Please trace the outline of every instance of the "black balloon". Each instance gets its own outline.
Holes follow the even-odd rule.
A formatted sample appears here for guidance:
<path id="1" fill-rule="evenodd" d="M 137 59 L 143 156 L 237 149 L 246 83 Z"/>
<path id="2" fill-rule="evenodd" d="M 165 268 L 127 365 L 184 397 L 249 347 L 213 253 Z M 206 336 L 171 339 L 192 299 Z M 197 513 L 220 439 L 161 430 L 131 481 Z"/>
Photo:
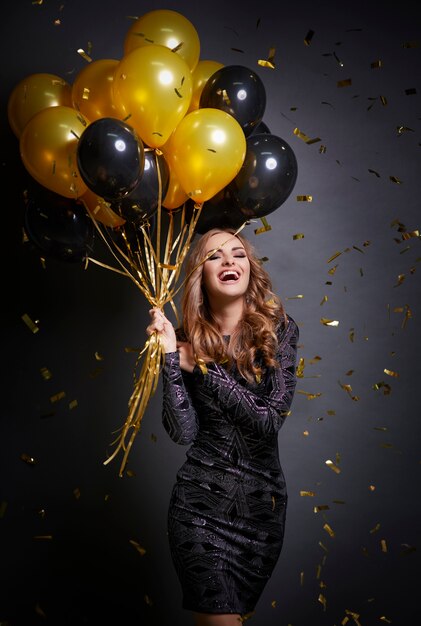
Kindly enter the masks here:
<path id="1" fill-rule="evenodd" d="M 30 188 L 25 201 L 24 228 L 29 240 L 48 256 L 57 260 L 71 262 L 78 262 L 86 258 L 92 251 L 94 239 L 94 225 L 83 204 L 71 199 L 64 197 L 40 186 L 35 190 Z"/>
<path id="2" fill-rule="evenodd" d="M 88 188 L 104 199 L 110 202 L 121 199 L 134 190 L 140 179 L 144 164 L 144 154 L 143 143 L 134 130 L 127 124 L 117 119 L 111 118 L 100 118 L 87 126 L 81 136 L 78 144 L 77 159 L 79 169 L 81 176 Z"/>
<path id="3" fill-rule="evenodd" d="M 239 211 L 229 193 L 228 188 L 224 189 L 204 203 L 201 210 L 196 226 L 195 232 L 202 234 L 214 228 L 232 228 L 237 229 L 246 219 L 243 214 Z M 186 202 L 186 219 L 188 223 L 192 219 L 194 203 L 191 199 Z"/>
<path id="4" fill-rule="evenodd" d="M 253 129 L 253 135 L 260 134 L 271 134 L 271 132 L 267 125 L 262 121 Z"/>
<path id="5" fill-rule="evenodd" d="M 279 137 L 268 134 L 253 135 L 247 139 L 247 148 L 245 160 L 238 174 L 228 186 L 229 191 L 237 207 L 245 219 L 256 218 L 266 216 L 285 202 L 294 187 L 297 176 L 297 163 L 295 155 L 289 144 Z"/>
<path id="6" fill-rule="evenodd" d="M 152 150 L 146 150 L 143 172 L 139 182 L 134 190 L 129 194 L 118 202 L 111 203 L 111 208 L 122 217 L 126 220 L 132 222 L 142 222 L 149 216 L 153 215 L 157 210 L 159 202 L 159 188 L 158 167 L 161 180 L 161 201 L 165 196 L 168 190 L 169 178 L 169 169 L 163 155 L 158 155 Z"/>
<path id="7" fill-rule="evenodd" d="M 214 108 L 222 110 L 233 116 L 241 126 L 246 136 L 250 135 L 262 119 L 264 114 L 266 103 L 266 95 L 264 86 L 258 75 L 248 67 L 233 65 L 221 68 L 214 73 L 207 82 L 202 92 L 200 100 L 200 108 Z"/>

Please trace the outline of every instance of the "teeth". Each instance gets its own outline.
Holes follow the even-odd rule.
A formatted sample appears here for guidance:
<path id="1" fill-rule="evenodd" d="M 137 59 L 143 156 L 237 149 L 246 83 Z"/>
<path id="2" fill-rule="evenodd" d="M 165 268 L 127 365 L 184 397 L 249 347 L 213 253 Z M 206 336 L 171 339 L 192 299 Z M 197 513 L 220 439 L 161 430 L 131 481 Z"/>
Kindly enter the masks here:
<path id="1" fill-rule="evenodd" d="M 238 273 L 234 271 L 230 270 L 226 270 L 228 271 L 224 271 L 220 276 L 220 279 L 224 279 L 227 276 L 233 276 L 236 280 L 238 277 Z"/>

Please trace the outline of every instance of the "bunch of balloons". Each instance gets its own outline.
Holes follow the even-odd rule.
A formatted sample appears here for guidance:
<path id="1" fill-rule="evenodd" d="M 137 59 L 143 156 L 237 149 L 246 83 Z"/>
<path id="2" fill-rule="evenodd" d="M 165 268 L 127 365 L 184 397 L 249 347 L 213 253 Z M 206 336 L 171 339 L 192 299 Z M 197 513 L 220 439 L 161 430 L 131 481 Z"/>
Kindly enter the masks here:
<path id="1" fill-rule="evenodd" d="M 251 69 L 238 65 L 225 66 L 217 61 L 200 59 L 200 42 L 195 28 L 187 18 L 172 10 L 153 10 L 134 21 L 124 40 L 124 55 L 120 60 L 106 59 L 92 61 L 81 70 L 71 85 L 59 76 L 39 73 L 28 76 L 15 87 L 8 101 L 9 122 L 20 143 L 21 158 L 29 174 L 40 186 L 36 204 L 42 209 L 42 189 L 46 192 L 46 203 L 51 206 L 51 194 L 57 194 L 61 199 L 57 206 L 74 211 L 76 205 L 82 205 L 99 222 L 112 230 L 126 223 L 139 224 L 151 218 L 160 206 L 170 213 L 191 202 L 202 206 L 200 230 L 219 225 L 238 225 L 251 218 L 265 216 L 285 202 L 296 182 L 297 164 L 293 151 L 284 140 L 272 134 L 262 121 L 266 104 L 265 89 L 259 76 Z M 43 239 L 33 202 L 29 202 L 26 220 L 28 236 L 39 244 Z M 71 241 L 65 251 L 55 253 L 59 259 L 81 259 L 80 231 L 73 257 Z M 51 236 L 61 240 L 54 227 Z M 44 251 L 51 254 L 53 249 L 50 243 Z"/>

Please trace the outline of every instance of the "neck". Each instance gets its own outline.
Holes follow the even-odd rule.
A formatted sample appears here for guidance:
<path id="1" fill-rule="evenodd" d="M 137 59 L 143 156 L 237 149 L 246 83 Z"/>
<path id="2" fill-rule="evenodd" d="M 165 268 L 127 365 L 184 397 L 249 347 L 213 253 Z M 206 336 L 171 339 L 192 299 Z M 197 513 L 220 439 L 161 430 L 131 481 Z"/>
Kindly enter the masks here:
<path id="1" fill-rule="evenodd" d="M 231 302 L 222 304 L 220 303 L 212 303 L 211 309 L 213 316 L 216 320 L 220 328 L 223 335 L 231 335 L 235 331 L 238 324 L 243 317 L 244 307 L 244 299 L 242 298 Z"/>

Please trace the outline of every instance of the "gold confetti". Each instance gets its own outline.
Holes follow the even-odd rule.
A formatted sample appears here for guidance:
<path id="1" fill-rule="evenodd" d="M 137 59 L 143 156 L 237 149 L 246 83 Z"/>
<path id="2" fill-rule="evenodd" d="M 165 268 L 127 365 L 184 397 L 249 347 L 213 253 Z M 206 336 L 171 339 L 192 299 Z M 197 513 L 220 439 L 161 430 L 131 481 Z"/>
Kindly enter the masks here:
<path id="1" fill-rule="evenodd" d="M 300 585 L 303 586 L 304 582 L 304 571 L 300 572 Z"/>
<path id="2" fill-rule="evenodd" d="M 22 453 L 20 456 L 21 460 L 22 460 L 27 464 L 33 466 L 36 464 L 36 460 L 32 457 L 31 456 L 26 454 L 27 453 Z"/>
<path id="3" fill-rule="evenodd" d="M 146 553 L 146 551 L 137 541 L 133 540 L 129 540 L 130 544 L 134 546 L 140 555 L 140 556 L 144 556 Z"/>
<path id="4" fill-rule="evenodd" d="M 339 474 L 341 471 L 342 470 L 329 459 L 325 461 L 325 464 L 329 466 L 335 473 Z"/>
<path id="5" fill-rule="evenodd" d="M 303 435 L 305 436 L 309 436 L 309 431 L 305 430 L 304 432 L 303 430 Z"/>
<path id="6" fill-rule="evenodd" d="M 319 153 L 321 154 L 325 154 L 326 152 L 326 146 L 322 145 L 319 148 Z"/>
<path id="7" fill-rule="evenodd" d="M 144 599 L 145 603 L 149 606 L 153 606 L 153 602 L 151 598 L 146 594 L 145 593 Z"/>
<path id="8" fill-rule="evenodd" d="M 6 501 L 2 501 L 0 504 L 0 519 L 2 519 L 5 515 L 8 503 Z"/>
<path id="9" fill-rule="evenodd" d="M 45 381 L 50 380 L 52 377 L 52 375 L 50 371 L 47 367 L 42 367 L 40 370 L 42 376 Z"/>
<path id="10" fill-rule="evenodd" d="M 334 275 L 337 269 L 338 265 L 337 263 L 336 265 L 329 269 L 328 272 L 329 275 Z"/>
<path id="11" fill-rule="evenodd" d="M 78 407 L 78 402 L 76 398 L 69 403 L 69 409 L 72 410 Z"/>
<path id="12" fill-rule="evenodd" d="M 354 372 L 354 370 L 350 369 L 352 370 L 348 370 L 346 373 L 347 376 L 351 376 Z"/>
<path id="13" fill-rule="evenodd" d="M 383 372 L 392 377 L 399 377 L 399 375 L 398 373 L 391 370 L 386 369 L 385 368 Z"/>
<path id="14" fill-rule="evenodd" d="M 335 533 L 328 523 L 325 523 L 323 527 L 324 530 L 328 533 L 330 537 L 334 538 L 335 537 Z"/>
<path id="15" fill-rule="evenodd" d="M 307 46 L 309 46 L 314 35 L 314 31 L 310 29 L 307 33 L 304 39 L 304 44 Z"/>
<path id="16" fill-rule="evenodd" d="M 326 599 L 324 595 L 320 593 L 318 599 L 319 602 L 323 605 L 324 611 L 326 611 L 326 607 L 327 603 Z"/>
<path id="17" fill-rule="evenodd" d="M 308 400 L 316 399 L 317 398 L 321 396 L 322 394 L 321 392 L 317 393 L 314 393 L 306 392 L 302 390 L 297 390 L 297 393 L 301 394 L 306 396 Z"/>
<path id="18" fill-rule="evenodd" d="M 319 579 L 321 574 L 321 566 L 320 563 L 317 567 L 316 574 L 316 579 Z"/>
<path id="19" fill-rule="evenodd" d="M 339 321 L 335 320 L 327 319 L 329 318 L 323 318 L 323 316 L 320 320 L 321 324 L 328 326 L 336 327 L 339 325 Z"/>
<path id="20" fill-rule="evenodd" d="M 376 487 L 373 485 L 369 485 L 370 492 L 371 490 L 372 492 L 375 491 Z"/>
<path id="21" fill-rule="evenodd" d="M 327 263 L 329 263 L 335 259 L 343 253 L 338 251 L 334 253 L 327 261 Z"/>
<path id="22" fill-rule="evenodd" d="M 297 296 L 287 297 L 284 299 L 288 300 L 296 299 L 300 299 L 304 298 L 304 295 L 295 295 Z"/>
<path id="23" fill-rule="evenodd" d="M 80 47 L 77 51 L 78 54 L 88 62 L 92 62 L 92 58 L 81 48 Z"/>
<path id="24" fill-rule="evenodd" d="M 297 195 L 296 199 L 298 200 L 296 201 L 308 202 L 312 202 L 313 198 L 313 196 L 309 195 Z"/>
<path id="25" fill-rule="evenodd" d="M 379 381 L 381 382 L 376 383 L 373 385 L 373 389 L 377 391 L 381 389 L 383 389 L 383 394 L 386 395 L 390 395 L 392 388 L 391 390 L 391 386 L 383 381 Z"/>
<path id="26" fill-rule="evenodd" d="M 276 604 L 277 604 L 276 600 L 273 600 L 271 603 L 271 607 L 274 608 L 276 608 Z"/>
<path id="27" fill-rule="evenodd" d="M 153 443 L 156 443 L 157 441 L 157 436 L 155 434 L 151 433 L 150 438 Z"/>
<path id="28" fill-rule="evenodd" d="M 317 137 L 312 139 L 304 133 L 297 128 L 295 128 L 293 132 L 293 133 L 309 145 L 321 141 L 321 139 Z"/>
<path id="29" fill-rule="evenodd" d="M 319 540 L 318 545 L 326 552 L 328 552 L 328 548 L 320 541 Z"/>
<path id="30" fill-rule="evenodd" d="M 340 88 L 344 87 L 351 86 L 352 82 L 352 79 L 348 78 L 350 79 L 346 79 L 338 81 L 337 82 L 337 87 Z"/>
<path id="31" fill-rule="evenodd" d="M 382 67 L 382 62 L 381 60 L 377 60 L 371 63 L 371 68 L 374 69 L 378 69 Z"/>
<path id="32" fill-rule="evenodd" d="M 387 98 L 385 96 L 381 95 L 380 98 L 381 103 L 383 106 L 387 106 Z"/>
<path id="33" fill-rule="evenodd" d="M 52 540 L 53 538 L 53 536 L 51 535 L 37 535 L 33 537 L 33 538 L 37 540 Z"/>
<path id="34" fill-rule="evenodd" d="M 104 359 L 104 358 L 97 350 L 95 353 L 95 359 L 98 361 L 103 361 Z"/>
<path id="35" fill-rule="evenodd" d="M 383 621 L 389 624 L 393 623 L 392 622 L 392 621 L 388 619 L 384 616 L 382 616 L 379 618 L 381 622 L 382 621 Z"/>
<path id="36" fill-rule="evenodd" d="M 126 475 L 129 477 L 135 477 L 136 475 L 134 471 L 129 469 L 126 471 Z"/>
<path id="37" fill-rule="evenodd" d="M 267 60 L 258 60 L 258 65 L 272 69 L 275 69 L 274 58 L 276 49 L 273 47 L 269 49 L 268 57 Z"/>
<path id="38" fill-rule="evenodd" d="M 314 497 L 316 495 L 315 492 L 311 491 L 300 491 L 300 496 L 305 497 L 305 496 Z"/>
<path id="39" fill-rule="evenodd" d="M 38 332 L 39 328 L 36 323 L 32 321 L 30 317 L 26 313 L 21 316 L 21 318 L 27 326 L 34 334 Z"/>
<path id="40" fill-rule="evenodd" d="M 304 377 L 305 360 L 304 358 L 300 358 L 296 370 L 296 376 L 300 378 Z"/>
<path id="41" fill-rule="evenodd" d="M 62 391 L 50 397 L 50 401 L 52 404 L 57 402 L 64 398 L 66 395 L 64 391 Z"/>
<path id="42" fill-rule="evenodd" d="M 328 301 L 328 296 L 324 295 L 326 296 L 323 296 L 322 301 L 321 299 L 320 305 L 322 305 L 326 302 Z"/>
<path id="43" fill-rule="evenodd" d="M 387 553 L 387 544 L 385 539 L 382 539 L 380 542 L 381 547 L 381 551 L 385 553 Z"/>
<path id="44" fill-rule="evenodd" d="M 317 513 L 321 511 L 328 510 L 329 510 L 329 506 L 327 505 L 318 505 L 313 508 L 314 513 Z"/>
<path id="45" fill-rule="evenodd" d="M 328 410 L 326 411 L 329 416 L 333 416 L 337 414 L 336 413 L 334 410 Z"/>
<path id="46" fill-rule="evenodd" d="M 381 527 L 380 523 L 377 523 L 374 528 L 369 531 L 371 535 L 372 534 L 373 534 L 377 532 L 380 528 Z"/>
<path id="47" fill-rule="evenodd" d="M 78 487 L 73 490 L 73 494 L 76 500 L 80 499 L 81 493 L 79 488 Z"/>
<path id="48" fill-rule="evenodd" d="M 297 240 L 302 239 L 304 238 L 304 234 L 302 233 L 298 233 L 293 235 L 293 240 Z"/>
<path id="49" fill-rule="evenodd" d="M 389 176 L 389 180 L 392 182 L 396 183 L 397 184 L 402 184 L 402 181 L 396 177 L 394 176 Z"/>
<path id="50" fill-rule="evenodd" d="M 267 223 L 266 217 L 261 217 L 263 218 L 260 218 L 263 225 L 263 226 L 259 228 L 254 230 L 255 235 L 262 234 L 262 233 L 270 231 L 272 229 L 268 222 Z"/>
<path id="51" fill-rule="evenodd" d="M 346 391 L 353 401 L 357 401 L 359 400 L 359 396 L 353 396 L 352 393 L 352 389 L 351 385 L 347 384 L 343 384 L 338 381 L 338 382 L 342 389 Z"/>

